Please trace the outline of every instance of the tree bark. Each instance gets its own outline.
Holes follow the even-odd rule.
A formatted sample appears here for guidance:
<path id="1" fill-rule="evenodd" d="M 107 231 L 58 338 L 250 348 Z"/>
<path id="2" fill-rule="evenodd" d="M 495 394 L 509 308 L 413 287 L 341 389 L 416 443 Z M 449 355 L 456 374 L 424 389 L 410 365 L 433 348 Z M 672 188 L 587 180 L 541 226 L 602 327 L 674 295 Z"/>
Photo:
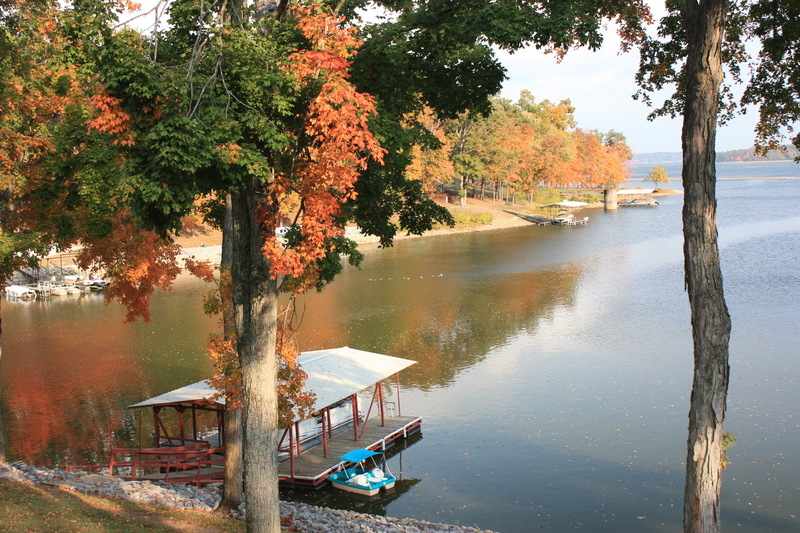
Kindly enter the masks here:
<path id="1" fill-rule="evenodd" d="M 729 375 L 728 352 L 731 324 L 724 297 L 717 239 L 715 184 L 715 142 L 720 86 L 722 80 L 721 51 L 727 4 L 725 0 L 686 0 L 682 19 L 687 33 L 686 96 L 682 136 L 684 201 L 683 209 L 685 280 L 690 304 L 694 352 L 694 378 L 690 404 L 688 445 L 684 499 L 684 531 L 689 532 L 719 532 L 721 527 L 719 501 L 721 485 L 723 431 Z"/>
<path id="2" fill-rule="evenodd" d="M 2 406 L 3 402 L 2 397 L 2 387 L 0 387 L 0 463 L 6 463 L 6 451 L 4 434 L 3 417 L 3 410 Z M 0 360 L 2 356 L 2 320 L 0 317 Z"/>
<path id="3" fill-rule="evenodd" d="M 225 414 L 225 471 L 221 507 L 225 509 L 236 509 L 244 501 L 243 484 L 242 427 L 241 408 L 233 409 L 229 402 Z M 220 267 L 221 271 L 229 274 L 234 254 L 234 245 L 232 206 L 231 194 L 226 194 L 225 217 L 222 234 L 222 254 Z M 223 286 L 221 296 L 223 300 L 223 335 L 225 340 L 230 340 L 235 337 L 235 322 L 233 310 L 233 303 L 230 299 L 229 288 Z M 222 283 L 226 283 L 224 275 Z"/>
<path id="4" fill-rule="evenodd" d="M 277 461 L 278 418 L 277 413 L 277 366 L 275 354 L 277 324 L 278 284 L 270 275 L 269 264 L 262 251 L 264 235 L 257 218 L 258 209 L 265 209 L 260 184 L 252 183 L 232 194 L 233 246 L 232 277 L 234 308 L 237 337 L 237 350 L 241 359 L 243 395 L 242 419 L 244 432 L 245 490 L 247 532 L 253 533 L 280 533 L 280 524 Z"/>

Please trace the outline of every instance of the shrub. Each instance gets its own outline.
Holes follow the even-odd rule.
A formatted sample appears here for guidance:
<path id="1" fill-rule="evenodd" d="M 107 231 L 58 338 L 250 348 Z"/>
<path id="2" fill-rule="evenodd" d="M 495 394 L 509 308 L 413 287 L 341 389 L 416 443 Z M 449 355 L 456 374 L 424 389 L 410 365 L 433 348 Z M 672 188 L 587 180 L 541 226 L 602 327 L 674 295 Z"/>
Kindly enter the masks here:
<path id="1" fill-rule="evenodd" d="M 464 213 L 456 212 L 451 214 L 453 214 L 454 221 L 458 225 L 468 224 L 472 221 L 469 215 Z"/>
<path id="2" fill-rule="evenodd" d="M 493 220 L 493 216 L 489 213 L 480 213 L 474 216 L 474 220 L 477 224 L 481 225 L 485 225 L 490 224 Z"/>

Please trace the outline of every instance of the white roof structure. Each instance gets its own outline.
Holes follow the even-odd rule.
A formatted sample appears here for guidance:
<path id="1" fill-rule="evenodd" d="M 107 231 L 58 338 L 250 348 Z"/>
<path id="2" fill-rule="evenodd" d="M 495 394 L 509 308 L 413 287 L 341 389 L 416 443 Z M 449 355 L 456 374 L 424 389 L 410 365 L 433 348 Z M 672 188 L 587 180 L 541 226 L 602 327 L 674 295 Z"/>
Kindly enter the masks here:
<path id="1" fill-rule="evenodd" d="M 184 403 L 196 403 L 205 401 L 218 403 L 224 405 L 225 401 L 223 397 L 213 402 L 211 399 L 218 391 L 214 388 L 210 386 L 204 381 L 199 381 L 135 404 L 128 406 L 130 408 L 135 408 Z"/>
<path id="2" fill-rule="evenodd" d="M 301 367 L 309 377 L 304 388 L 315 393 L 316 397 L 313 409 L 317 410 L 331 405 L 413 365 L 416 361 L 344 347 L 339 348 L 304 352 L 298 358 Z M 202 403 L 209 400 L 217 392 L 204 381 L 200 381 L 129 406 L 129 408 L 149 407 L 187 402 L 192 403 Z M 217 403 L 224 404 L 224 399 L 219 399 Z"/>
<path id="3" fill-rule="evenodd" d="M 575 208 L 590 205 L 590 204 L 583 202 L 577 201 L 566 200 L 553 204 L 549 204 L 542 207 L 549 207 L 556 206 L 570 208 Z"/>
<path id="4" fill-rule="evenodd" d="M 618 189 L 617 194 L 620 195 L 634 195 L 649 194 L 653 194 L 656 189 L 629 188 L 624 188 L 622 189 Z"/>
<path id="5" fill-rule="evenodd" d="M 301 368 L 309 375 L 304 389 L 313 391 L 316 395 L 314 410 L 321 409 L 362 390 L 416 363 L 416 361 L 363 351 L 346 347 L 332 349 L 304 352 L 298 358 Z"/>

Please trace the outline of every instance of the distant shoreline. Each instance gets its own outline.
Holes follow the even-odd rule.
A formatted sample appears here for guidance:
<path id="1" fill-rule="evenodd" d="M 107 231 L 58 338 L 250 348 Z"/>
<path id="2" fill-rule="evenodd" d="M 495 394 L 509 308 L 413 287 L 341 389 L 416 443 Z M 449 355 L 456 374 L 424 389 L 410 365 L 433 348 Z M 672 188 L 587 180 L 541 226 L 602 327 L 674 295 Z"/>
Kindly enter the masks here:
<path id="1" fill-rule="evenodd" d="M 800 177 L 794 176 L 784 176 L 782 177 L 728 177 L 722 178 L 718 177 L 717 180 L 778 180 L 800 180 Z"/>
<path id="2" fill-rule="evenodd" d="M 717 177 L 716 179 L 720 181 L 735 180 L 800 180 L 800 176 L 783 176 L 781 177 Z M 630 178 L 629 181 L 639 181 L 644 182 L 651 181 L 647 178 Z M 670 178 L 670 182 L 673 179 L 679 180 L 681 178 Z"/>

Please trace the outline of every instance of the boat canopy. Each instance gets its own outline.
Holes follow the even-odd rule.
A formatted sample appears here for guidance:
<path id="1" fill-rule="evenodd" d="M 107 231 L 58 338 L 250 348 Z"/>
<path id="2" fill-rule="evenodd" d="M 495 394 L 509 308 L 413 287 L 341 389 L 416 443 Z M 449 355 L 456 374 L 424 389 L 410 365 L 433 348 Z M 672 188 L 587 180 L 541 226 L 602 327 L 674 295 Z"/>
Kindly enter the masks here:
<path id="1" fill-rule="evenodd" d="M 344 347 L 340 348 L 303 352 L 297 357 L 301 368 L 308 376 L 304 389 L 314 393 L 316 397 L 313 410 L 322 409 L 363 390 L 386 378 L 391 376 L 416 363 L 416 361 Z M 129 406 L 135 408 L 185 404 L 207 405 L 212 404 L 224 405 L 224 399 L 212 400 L 217 391 L 203 380 L 174 390 Z"/>
<path id="2" fill-rule="evenodd" d="M 349 452 L 341 456 L 341 460 L 344 462 L 354 463 L 358 463 L 368 458 L 382 454 L 382 452 L 373 451 L 368 449 L 357 449 Z"/>

